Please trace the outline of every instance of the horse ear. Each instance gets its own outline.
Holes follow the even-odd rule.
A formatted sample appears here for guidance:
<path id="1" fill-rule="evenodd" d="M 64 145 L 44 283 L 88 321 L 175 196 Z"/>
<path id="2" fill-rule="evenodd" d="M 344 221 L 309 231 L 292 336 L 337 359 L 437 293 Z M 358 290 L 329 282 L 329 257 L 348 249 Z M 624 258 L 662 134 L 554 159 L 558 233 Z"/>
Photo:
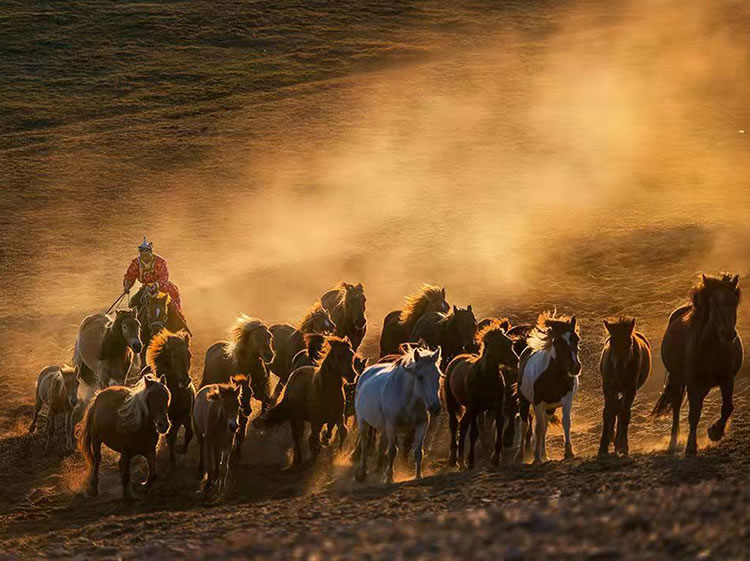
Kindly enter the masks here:
<path id="1" fill-rule="evenodd" d="M 212 401 L 219 399 L 220 395 L 220 390 L 217 388 L 213 388 L 207 392 L 206 396 L 207 400 Z"/>
<path id="2" fill-rule="evenodd" d="M 702 272 L 701 277 L 702 281 L 704 285 L 706 284 L 708 280 L 706 275 L 703 273 Z"/>
<path id="3" fill-rule="evenodd" d="M 349 283 L 344 282 L 344 286 L 347 291 L 348 291 L 354 288 L 354 285 L 353 285 Z"/>
<path id="4" fill-rule="evenodd" d="M 157 383 L 157 381 L 155 377 L 147 373 L 144 377 L 145 384 L 147 388 L 151 386 L 156 383 Z"/>
<path id="5" fill-rule="evenodd" d="M 472 309 L 472 305 L 470 303 L 467 308 L 468 313 L 469 312 L 472 312 L 473 313 Z"/>
<path id="6" fill-rule="evenodd" d="M 442 298 L 445 299 L 446 297 L 446 292 L 445 288 L 442 288 L 441 291 Z"/>
<path id="7" fill-rule="evenodd" d="M 507 332 L 510 328 L 510 323 L 508 319 L 505 319 L 501 321 L 499 326 Z"/>
<path id="8" fill-rule="evenodd" d="M 635 330 L 636 320 L 636 318 L 632 318 L 630 322 L 630 327 L 631 333 Z"/>
<path id="9" fill-rule="evenodd" d="M 607 331 L 611 334 L 611 325 L 608 320 L 605 319 L 603 323 Z"/>
<path id="10" fill-rule="evenodd" d="M 368 361 L 369 363 L 369 358 L 367 357 L 365 357 L 361 362 L 363 368 L 367 367 Z"/>
<path id="11" fill-rule="evenodd" d="M 731 280 L 731 285 L 733 289 L 736 289 L 738 287 L 739 275 L 734 275 Z"/>
<path id="12" fill-rule="evenodd" d="M 456 305 L 454 303 L 453 308 L 453 312 L 456 313 L 458 312 L 458 309 Z"/>
<path id="13" fill-rule="evenodd" d="M 438 365 L 440 364 L 442 356 L 442 349 L 439 345 L 436 352 L 435 352 L 433 356 L 435 364 Z"/>
<path id="14" fill-rule="evenodd" d="M 363 285 L 360 281 L 356 286 L 357 289 L 359 290 L 363 290 Z"/>
<path id="15" fill-rule="evenodd" d="M 163 385 L 167 385 L 167 379 L 166 375 L 162 375 L 159 379 L 158 381 Z"/>
<path id="16" fill-rule="evenodd" d="M 232 389 L 232 391 L 235 397 L 238 397 L 240 394 L 241 390 L 241 386 L 237 385 L 235 385 Z"/>
<path id="17" fill-rule="evenodd" d="M 187 345 L 190 345 L 191 340 L 190 335 L 189 333 L 185 332 L 183 336 L 183 339 Z"/>
<path id="18" fill-rule="evenodd" d="M 417 361 L 421 359 L 419 348 L 416 348 L 414 351 L 414 360 Z"/>
<path id="19" fill-rule="evenodd" d="M 570 322 L 571 328 L 575 330 L 577 324 L 577 320 L 575 315 L 571 318 Z"/>

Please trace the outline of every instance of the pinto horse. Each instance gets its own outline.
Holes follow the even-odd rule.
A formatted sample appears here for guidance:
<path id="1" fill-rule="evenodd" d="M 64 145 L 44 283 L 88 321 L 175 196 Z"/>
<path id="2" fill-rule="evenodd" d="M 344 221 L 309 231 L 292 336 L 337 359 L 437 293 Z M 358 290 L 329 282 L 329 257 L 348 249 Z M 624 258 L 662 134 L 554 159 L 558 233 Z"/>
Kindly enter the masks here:
<path id="1" fill-rule="evenodd" d="M 519 398 L 519 410 L 522 422 L 521 441 L 517 456 L 517 461 L 524 462 L 526 451 L 526 437 L 530 422 L 530 408 L 533 403 L 536 422 L 534 433 L 536 440 L 534 463 L 542 463 L 548 460 L 546 453 L 546 433 L 551 414 L 560 406 L 563 410 L 563 425 L 565 441 L 565 459 L 574 458 L 570 432 L 572 403 L 578 389 L 581 364 L 578 357 L 579 345 L 579 333 L 575 315 L 571 318 L 544 313 L 539 316 L 537 324 L 527 341 L 528 347 L 520 357 L 518 390 Z"/>
<path id="2" fill-rule="evenodd" d="M 608 455 L 611 437 L 614 432 L 616 421 L 617 431 L 615 438 L 615 452 L 625 455 L 629 453 L 628 432 L 632 405 L 638 389 L 643 386 L 649 375 L 651 368 L 651 355 L 650 344 L 643 334 L 635 330 L 636 319 L 632 318 L 620 318 L 616 320 L 605 320 L 604 324 L 608 334 L 600 361 L 600 369 L 605 402 L 603 413 L 603 424 L 599 455 L 604 456 Z"/>
<path id="3" fill-rule="evenodd" d="M 407 298 L 405 307 L 401 310 L 392 311 L 385 317 L 380 342 L 380 357 L 398 354 L 400 344 L 408 342 L 412 338 L 412 333 L 417 322 L 423 315 L 433 312 L 449 313 L 450 307 L 446 300 L 445 289 L 432 285 L 424 284 L 418 293 Z"/>
<path id="4" fill-rule="evenodd" d="M 322 307 L 327 310 L 336 326 L 334 334 L 341 338 L 348 337 L 351 342 L 353 350 L 356 352 L 365 336 L 367 323 L 366 314 L 366 299 L 362 283 L 354 285 L 342 281 L 322 296 L 320 300 Z"/>
<path id="5" fill-rule="evenodd" d="M 464 443 L 467 430 L 470 426 L 470 446 L 468 460 L 468 467 L 473 469 L 475 458 L 475 445 L 478 434 L 477 417 L 484 411 L 494 412 L 496 427 L 496 438 L 492 460 L 495 465 L 499 463 L 505 415 L 506 394 L 510 393 L 504 379 L 504 370 L 518 368 L 518 358 L 513 349 L 513 340 L 508 337 L 504 328 L 498 322 L 487 325 L 477 336 L 480 341 L 480 354 L 460 354 L 449 363 L 442 386 L 443 399 L 448 413 L 451 439 L 449 465 L 455 466 L 457 459 L 463 460 Z M 460 424 L 460 434 L 457 441 L 458 413 L 463 409 Z"/>
<path id="6" fill-rule="evenodd" d="M 743 345 L 736 328 L 737 311 L 741 294 L 737 275 L 724 274 L 719 277 L 703 275 L 691 292 L 691 302 L 677 309 L 671 314 L 661 347 L 662 359 L 667 371 L 664 389 L 651 414 L 655 416 L 665 415 L 671 406 L 673 419 L 669 451 L 676 451 L 679 429 L 679 415 L 686 388 L 688 393 L 690 430 L 685 455 L 697 455 L 697 427 L 705 398 L 711 388 L 718 386 L 721 392 L 722 404 L 720 417 L 708 428 L 708 436 L 713 441 L 719 441 L 724 435 L 727 422 L 733 411 L 733 397 L 734 379 L 741 367 L 743 359 Z"/>

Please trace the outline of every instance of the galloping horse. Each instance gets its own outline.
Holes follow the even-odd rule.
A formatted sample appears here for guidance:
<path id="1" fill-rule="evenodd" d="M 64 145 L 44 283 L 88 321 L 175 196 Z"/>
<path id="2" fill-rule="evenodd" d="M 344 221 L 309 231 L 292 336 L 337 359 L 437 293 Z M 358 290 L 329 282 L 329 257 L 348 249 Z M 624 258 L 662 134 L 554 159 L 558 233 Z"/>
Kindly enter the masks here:
<path id="1" fill-rule="evenodd" d="M 475 445 L 478 434 L 477 420 L 480 413 L 487 411 L 494 413 L 496 428 L 496 437 L 492 461 L 496 466 L 499 462 L 502 443 L 506 395 L 512 393 L 507 387 L 504 378 L 504 370 L 518 368 L 518 358 L 513 349 L 513 341 L 507 336 L 504 328 L 498 322 L 487 325 L 477 336 L 481 345 L 479 355 L 471 354 L 462 354 L 453 359 L 448 366 L 442 386 L 443 397 L 449 417 L 451 441 L 449 465 L 455 466 L 457 459 L 463 462 L 464 445 L 467 428 L 471 428 L 468 467 L 473 469 L 475 456 Z M 458 415 L 460 409 L 464 409 L 460 422 L 460 433 L 457 441 Z"/>
<path id="2" fill-rule="evenodd" d="M 415 435 L 414 456 L 416 467 L 415 477 L 419 480 L 422 476 L 421 466 L 423 441 L 429 425 L 430 415 L 438 415 L 441 409 L 439 390 L 441 351 L 426 351 L 413 348 L 395 362 L 376 364 L 366 369 L 357 381 L 355 397 L 355 409 L 359 430 L 359 464 L 354 475 L 357 481 L 364 481 L 367 473 L 366 461 L 372 429 L 381 435 L 381 448 L 387 444 L 388 460 L 384 475 L 385 483 L 393 483 L 393 466 L 397 452 L 397 431 L 402 428 L 414 430 Z"/>
<path id="3" fill-rule="evenodd" d="M 312 333 L 329 334 L 335 331 L 336 327 L 328 311 L 321 306 L 320 302 L 316 302 L 296 328 L 290 324 L 281 323 L 272 325 L 270 329 L 273 335 L 274 358 L 270 366 L 272 372 L 280 379 L 274 391 L 273 400 L 277 399 L 292 372 L 292 365 L 295 355 L 305 348 L 304 334 Z"/>
<path id="4" fill-rule="evenodd" d="M 190 331 L 182 315 L 178 310 L 168 293 L 153 293 L 149 290 L 143 290 L 137 309 L 137 316 L 141 324 L 141 340 L 143 344 L 141 355 L 141 365 L 147 364 L 146 354 L 152 337 L 164 329 L 174 333 L 183 331 L 192 336 Z"/>
<path id="5" fill-rule="evenodd" d="M 459 308 L 454 305 L 452 311 L 447 314 L 440 312 L 432 312 L 422 315 L 415 325 L 410 338 L 411 341 L 424 341 L 428 347 L 434 349 L 440 347 L 443 362 L 443 366 L 447 365 L 451 360 L 460 354 L 470 352 L 477 332 L 477 322 L 470 304 L 466 309 Z"/>
<path id="6" fill-rule="evenodd" d="M 39 412 L 43 405 L 47 405 L 48 409 L 46 424 L 47 432 L 47 437 L 44 450 L 48 450 L 54 433 L 55 419 L 58 413 L 65 413 L 65 425 L 64 432 L 66 439 L 66 448 L 71 451 L 74 447 L 74 426 L 73 413 L 78 401 L 78 389 L 79 381 L 76 369 L 65 365 L 45 367 L 38 376 L 36 386 L 34 411 L 32 421 L 29 427 L 29 432 L 35 432 Z"/>
<path id="7" fill-rule="evenodd" d="M 300 367 L 291 374 L 280 402 L 268 411 L 263 421 L 269 426 L 277 425 L 286 421 L 290 423 L 294 440 L 294 451 L 293 466 L 301 466 L 302 456 L 301 444 L 305 421 L 309 421 L 311 426 L 309 446 L 313 459 L 318 455 L 321 447 L 320 434 L 323 425 L 337 426 L 340 450 L 348 433 L 344 423 L 345 401 L 344 384 L 353 382 L 356 375 L 354 368 L 354 352 L 348 339 L 327 336 L 322 355 L 314 365 Z"/>
<path id="8" fill-rule="evenodd" d="M 651 368 L 651 355 L 650 344 L 643 334 L 635 330 L 635 318 L 623 318 L 611 321 L 605 320 L 604 325 L 609 335 L 601 355 L 600 364 L 605 402 L 603 413 L 603 424 L 599 455 L 606 456 L 609 452 L 609 446 L 616 422 L 617 430 L 615 438 L 615 452 L 625 455 L 629 454 L 628 433 L 632 405 L 637 391 L 647 381 Z"/>
<path id="9" fill-rule="evenodd" d="M 171 427 L 165 438 L 168 445 L 170 466 L 176 466 L 175 450 L 176 441 L 180 427 L 184 427 L 184 443 L 180 451 L 185 454 L 193 436 L 192 419 L 192 411 L 195 398 L 195 391 L 190 374 L 192 354 L 190 350 L 190 336 L 185 332 L 173 333 L 164 329 L 152 338 L 147 354 L 147 361 L 148 367 L 157 378 L 164 379 L 171 394 L 171 399 L 168 412 Z"/>
<path id="10" fill-rule="evenodd" d="M 380 357 L 398 354 L 400 344 L 410 341 L 416 323 L 424 315 L 431 312 L 449 313 L 450 307 L 446 300 L 445 288 L 424 284 L 418 293 L 407 298 L 406 303 L 403 309 L 390 312 L 385 318 L 380 341 Z"/>
<path id="11" fill-rule="evenodd" d="M 354 285 L 342 281 L 331 290 L 322 295 L 320 300 L 322 307 L 327 310 L 336 326 L 334 334 L 341 338 L 348 337 L 351 342 L 353 350 L 357 351 L 366 333 L 366 300 L 362 283 Z"/>
<path id="12" fill-rule="evenodd" d="M 274 357 L 272 346 L 272 335 L 268 326 L 260 320 L 241 314 L 235 321 L 229 331 L 229 340 L 217 342 L 210 346 L 206 352 L 202 379 L 200 383 L 201 388 L 209 384 L 229 383 L 232 377 L 241 374 L 249 378 L 253 396 L 261 402 L 263 410 L 274 402 L 270 397 L 268 365 Z M 248 417 L 244 412 L 250 409 L 248 404 L 243 406 L 240 418 L 240 428 L 235 441 L 236 453 L 234 457 L 239 460 L 241 453 L 241 446 L 244 439 Z"/>
<path id="13" fill-rule="evenodd" d="M 541 463 L 548 460 L 546 453 L 546 432 L 550 414 L 561 405 L 563 409 L 563 425 L 565 440 L 565 459 L 573 458 L 574 454 L 570 435 L 572 402 L 578 388 L 581 364 L 578 358 L 579 336 L 575 315 L 571 318 L 544 313 L 539 316 L 537 325 L 528 340 L 528 346 L 520 358 L 518 389 L 520 415 L 522 420 L 521 443 L 517 457 L 518 461 L 523 461 L 525 457 L 526 440 L 524 436 L 529 431 L 529 408 L 533 404 L 536 421 L 535 432 L 536 443 L 534 463 Z"/>
<path id="14" fill-rule="evenodd" d="M 101 313 L 87 316 L 80 325 L 75 345 L 73 364 L 79 371 L 79 398 L 84 406 L 97 391 L 112 385 L 123 385 L 130 369 L 134 353 L 140 353 L 142 349 L 140 337 L 140 325 L 134 309 L 116 310 L 114 317 Z"/>
<path id="15" fill-rule="evenodd" d="M 119 467 L 121 475 L 123 498 L 128 498 L 130 478 L 130 459 L 136 455 L 141 455 L 146 458 L 149 470 L 148 479 L 144 487 L 146 492 L 156 478 L 156 447 L 160 434 L 166 433 L 169 428 L 168 410 L 170 394 L 163 377 L 160 381 L 149 373 L 141 378 L 133 389 L 120 386 L 108 387 L 97 394 L 86 409 L 79 438 L 79 449 L 83 456 L 89 469 L 88 485 L 87 489 L 89 496 L 96 496 L 98 492 L 98 474 L 101 461 L 101 445 L 105 444 L 113 450 L 120 453 Z"/>
<path id="16" fill-rule="evenodd" d="M 667 373 L 664 389 L 652 413 L 655 416 L 663 415 L 672 407 L 673 421 L 669 450 L 675 452 L 679 433 L 679 415 L 686 388 L 688 393 L 690 430 L 685 455 L 697 455 L 697 427 L 704 400 L 711 388 L 719 386 L 722 398 L 721 416 L 708 428 L 708 436 L 713 441 L 718 441 L 724 436 L 726 424 L 733 410 L 733 397 L 734 379 L 741 367 L 743 359 L 743 346 L 736 328 L 737 310 L 740 300 L 739 276 L 724 274 L 720 277 L 703 275 L 691 292 L 691 303 L 677 309 L 671 315 L 662 341 L 661 354 Z"/>

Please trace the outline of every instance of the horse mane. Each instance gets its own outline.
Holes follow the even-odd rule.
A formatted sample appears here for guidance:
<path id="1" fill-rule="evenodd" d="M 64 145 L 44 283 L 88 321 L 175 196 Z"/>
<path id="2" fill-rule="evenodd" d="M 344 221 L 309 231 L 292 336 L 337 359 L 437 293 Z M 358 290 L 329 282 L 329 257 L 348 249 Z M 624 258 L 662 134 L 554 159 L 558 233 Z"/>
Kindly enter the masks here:
<path id="1" fill-rule="evenodd" d="M 438 296 L 442 298 L 442 288 L 435 285 L 423 284 L 418 293 L 407 297 L 404 308 L 400 311 L 399 321 L 401 325 L 410 325 L 417 321 L 424 313 L 432 299 Z"/>
<path id="2" fill-rule="evenodd" d="M 127 345 L 122 336 L 120 327 L 122 323 L 126 318 L 131 317 L 137 320 L 135 313 L 131 310 L 124 311 L 116 310 L 114 318 L 108 316 L 110 320 L 106 326 L 98 359 L 103 360 L 115 356 Z"/>
<path id="3" fill-rule="evenodd" d="M 118 422 L 117 424 L 118 432 L 135 432 L 139 430 L 148 414 L 147 401 L 146 401 L 149 388 L 146 383 L 148 375 L 142 377 L 134 387 L 128 389 L 129 394 L 118 409 Z"/>
<path id="4" fill-rule="evenodd" d="M 507 336 L 507 329 L 509 324 L 507 319 L 499 320 L 501 319 L 493 319 L 490 323 L 484 326 L 481 330 L 477 332 L 475 340 L 480 344 L 480 356 L 484 349 L 485 338 L 492 333 L 497 332 Z"/>
<path id="5" fill-rule="evenodd" d="M 704 312 L 698 304 L 707 301 L 712 293 L 718 290 L 730 290 L 736 294 L 738 301 L 741 299 L 741 291 L 738 283 L 738 276 L 734 276 L 729 273 L 724 272 L 719 276 L 702 274 L 699 279 L 691 288 L 689 293 L 690 305 L 688 312 L 684 317 L 685 323 Z"/>
<path id="6" fill-rule="evenodd" d="M 326 342 L 326 336 L 318 333 L 305 333 L 304 338 L 305 348 L 309 358 L 314 363 L 321 355 Z"/>
<path id="7" fill-rule="evenodd" d="M 175 333 L 165 329 L 161 329 L 150 341 L 146 356 L 146 364 L 151 367 L 153 373 L 161 372 L 158 367 L 162 365 L 167 358 L 167 350 L 178 342 L 185 343 L 185 338 L 188 333 L 183 330 Z"/>
<path id="8" fill-rule="evenodd" d="M 248 316 L 244 314 L 240 314 L 235 320 L 228 332 L 228 341 L 224 347 L 225 355 L 230 358 L 236 363 L 238 357 L 239 351 L 247 345 L 251 333 L 256 329 L 265 327 L 265 324 L 259 319 Z"/>
<path id="9" fill-rule="evenodd" d="M 553 334 L 555 329 L 569 329 L 571 317 L 564 315 L 559 315 L 555 312 L 550 312 L 546 311 L 539 315 L 536 326 L 531 331 L 527 340 L 528 347 L 535 351 L 546 351 L 550 349 L 554 340 Z"/>
<path id="10" fill-rule="evenodd" d="M 317 370 L 322 366 L 325 360 L 332 350 L 333 346 L 341 344 L 350 346 L 349 340 L 335 336 L 324 336 L 324 342 L 317 359 L 313 360 L 313 365 Z"/>
<path id="11" fill-rule="evenodd" d="M 328 315 L 328 313 L 322 306 L 320 301 L 316 301 L 313 305 L 300 323 L 298 329 L 301 332 L 308 332 L 312 330 L 314 321 L 316 317 L 322 314 Z"/>

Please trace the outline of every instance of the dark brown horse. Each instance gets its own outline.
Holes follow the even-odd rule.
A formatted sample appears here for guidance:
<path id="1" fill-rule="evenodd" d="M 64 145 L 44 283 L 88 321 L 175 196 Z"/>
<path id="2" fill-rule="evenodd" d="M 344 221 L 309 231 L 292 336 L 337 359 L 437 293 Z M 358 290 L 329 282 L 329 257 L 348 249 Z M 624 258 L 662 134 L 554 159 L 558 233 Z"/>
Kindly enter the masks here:
<path id="1" fill-rule="evenodd" d="M 320 300 L 322 307 L 327 310 L 336 326 L 334 334 L 340 338 L 348 337 L 352 344 L 352 348 L 357 351 L 366 333 L 366 299 L 362 283 L 354 285 L 342 281 L 322 296 Z"/>
<path id="2" fill-rule="evenodd" d="M 481 343 L 479 355 L 471 354 L 460 355 L 453 359 L 449 365 L 442 386 L 443 400 L 448 413 L 451 439 L 449 465 L 455 465 L 458 458 L 462 463 L 464 446 L 467 428 L 471 427 L 468 468 L 474 467 L 475 457 L 475 445 L 478 434 L 477 417 L 486 410 L 494 413 L 496 428 L 495 449 L 491 459 L 495 465 L 499 462 L 502 442 L 506 393 L 511 393 L 506 387 L 503 373 L 505 369 L 518 369 L 518 357 L 513 349 L 513 340 L 508 337 L 503 327 L 498 322 L 487 325 L 477 336 Z M 457 440 L 458 414 L 462 408 L 463 412 L 460 421 L 460 433 Z"/>
<path id="3" fill-rule="evenodd" d="M 120 453 L 119 467 L 121 475 L 123 498 L 129 498 L 130 470 L 130 459 L 138 454 L 144 456 L 148 462 L 149 474 L 145 487 L 146 491 L 156 478 L 156 447 L 160 434 L 166 433 L 169 428 L 168 410 L 170 395 L 165 379 L 160 380 L 147 373 L 133 389 L 114 385 L 99 392 L 90 402 L 84 416 L 79 442 L 79 448 L 89 468 L 88 495 L 95 497 L 98 493 L 98 473 L 101 460 L 101 445 L 105 444 L 113 450 Z"/>
<path id="4" fill-rule="evenodd" d="M 651 368 L 651 355 L 650 344 L 643 334 L 635 330 L 636 319 L 632 318 L 620 318 L 604 322 L 608 335 L 600 360 L 600 369 L 605 402 L 603 413 L 603 424 L 599 455 L 606 456 L 609 452 L 610 441 L 616 425 L 617 431 L 614 442 L 616 453 L 627 455 L 629 451 L 628 432 L 632 405 L 638 389 L 643 386 L 649 375 Z"/>
<path id="5" fill-rule="evenodd" d="M 401 310 L 392 311 L 385 317 L 380 342 L 380 357 L 398 354 L 400 344 L 407 342 L 411 339 L 414 328 L 418 320 L 425 314 L 433 312 L 449 313 L 450 307 L 446 300 L 445 289 L 432 285 L 424 284 L 418 293 L 407 298 L 405 307 Z"/>
<path id="6" fill-rule="evenodd" d="M 443 358 L 443 366 L 447 365 L 451 360 L 460 354 L 470 352 L 477 333 L 477 322 L 470 305 L 464 309 L 454 306 L 450 313 L 432 312 L 424 314 L 416 323 L 410 338 L 411 341 L 424 341 L 430 349 L 441 348 L 441 354 Z"/>
<path id="7" fill-rule="evenodd" d="M 274 358 L 270 365 L 271 371 L 280 379 L 274 391 L 273 400 L 277 399 L 293 370 L 292 366 L 295 355 L 305 348 L 304 334 L 312 333 L 329 334 L 335 331 L 336 327 L 328 311 L 321 306 L 320 302 L 316 302 L 296 328 L 289 324 L 275 324 L 270 327 L 273 337 Z"/>
<path id="8" fill-rule="evenodd" d="M 309 333 L 304 335 L 305 348 L 299 351 L 294 357 L 292 365 L 292 371 L 303 366 L 309 366 L 317 362 L 322 354 L 326 339 L 326 335 L 318 333 Z"/>
<path id="9" fill-rule="evenodd" d="M 685 455 L 697 455 L 697 427 L 704 400 L 711 388 L 719 386 L 722 398 L 721 416 L 708 428 L 708 436 L 713 441 L 719 441 L 724 435 L 727 422 L 733 410 L 733 395 L 734 379 L 741 367 L 743 358 L 743 346 L 736 329 L 737 310 L 740 300 L 739 276 L 724 274 L 719 277 L 703 275 L 691 292 L 691 302 L 677 309 L 671 314 L 661 347 L 662 359 L 667 371 L 666 382 L 662 393 L 652 412 L 654 416 L 664 415 L 671 407 L 673 414 L 673 420 L 669 451 L 676 450 L 679 427 L 679 415 L 686 388 L 688 393 L 690 430 Z"/>
<path id="10" fill-rule="evenodd" d="M 323 354 L 316 365 L 302 367 L 294 371 L 290 377 L 280 402 L 266 413 L 264 419 L 266 426 L 274 426 L 289 421 L 294 439 L 294 453 L 293 466 L 300 466 L 302 459 L 302 449 L 301 445 L 305 420 L 311 423 L 311 431 L 309 445 L 313 459 L 318 456 L 321 446 L 319 437 L 323 425 L 336 425 L 339 437 L 339 448 L 341 448 L 348 432 L 344 423 L 345 401 L 344 384 L 353 382 L 356 375 L 353 364 L 354 352 L 348 339 L 342 339 L 332 336 L 327 338 Z"/>
<path id="11" fill-rule="evenodd" d="M 179 452 L 185 453 L 193 436 L 192 419 L 192 412 L 195 396 L 195 391 L 190 374 L 192 354 L 190 348 L 190 335 L 184 331 L 176 333 L 164 329 L 152 338 L 146 356 L 148 367 L 157 378 L 164 378 L 171 395 L 168 413 L 170 422 L 170 429 L 166 436 L 169 453 L 170 466 L 174 467 L 176 463 L 176 441 L 180 427 L 184 427 L 184 443 Z"/>
<path id="12" fill-rule="evenodd" d="M 192 335 L 184 318 L 168 294 L 160 292 L 154 293 L 144 289 L 137 305 L 137 317 L 141 324 L 141 338 L 143 345 L 141 353 L 141 365 L 147 365 L 146 355 L 151 339 L 163 329 L 175 333 L 182 331 Z"/>
<path id="13" fill-rule="evenodd" d="M 270 383 L 267 365 L 274 357 L 272 346 L 272 335 L 268 326 L 260 320 L 241 314 L 230 327 L 228 340 L 214 343 L 206 352 L 203 375 L 199 388 L 212 384 L 227 384 L 233 376 L 242 375 L 250 380 L 251 391 L 243 389 L 240 398 L 242 405 L 238 432 L 235 438 L 235 452 L 233 458 L 239 461 L 241 454 L 241 446 L 244 440 L 250 408 L 249 394 L 261 402 L 264 409 L 273 403 L 270 393 Z"/>

